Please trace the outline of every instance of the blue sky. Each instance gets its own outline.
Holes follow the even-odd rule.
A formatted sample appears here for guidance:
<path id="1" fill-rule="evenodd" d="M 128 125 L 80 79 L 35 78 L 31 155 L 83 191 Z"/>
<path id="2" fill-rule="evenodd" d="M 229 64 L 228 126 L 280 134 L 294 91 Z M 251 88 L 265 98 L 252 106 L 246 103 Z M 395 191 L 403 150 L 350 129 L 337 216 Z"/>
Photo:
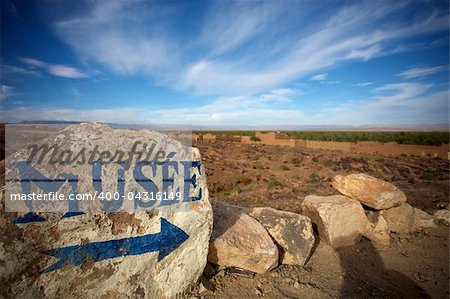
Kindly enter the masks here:
<path id="1" fill-rule="evenodd" d="M 1 74 L 0 101 L 3 121 L 40 120 L 86 120 L 125 123 L 180 123 L 196 125 L 379 125 L 416 124 L 447 124 L 449 117 L 449 6 L 448 1 L 250 1 L 220 1 L 214 2 L 192 1 L 1 1 Z"/>

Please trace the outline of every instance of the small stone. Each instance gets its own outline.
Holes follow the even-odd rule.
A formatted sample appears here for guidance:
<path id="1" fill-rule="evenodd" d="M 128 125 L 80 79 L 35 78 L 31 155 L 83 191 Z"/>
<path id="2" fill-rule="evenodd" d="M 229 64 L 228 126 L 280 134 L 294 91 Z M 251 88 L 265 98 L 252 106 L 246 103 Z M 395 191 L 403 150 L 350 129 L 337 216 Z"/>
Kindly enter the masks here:
<path id="1" fill-rule="evenodd" d="M 418 277 L 420 281 L 425 282 L 430 280 L 430 277 L 424 273 L 420 272 L 417 272 L 417 277 Z"/>
<path id="2" fill-rule="evenodd" d="M 301 285 L 297 280 L 294 284 L 295 289 L 296 288 L 300 288 L 300 284 Z"/>
<path id="3" fill-rule="evenodd" d="M 200 283 L 199 286 L 199 288 L 198 293 L 201 294 L 209 290 L 202 284 L 204 283 Z"/>
<path id="4" fill-rule="evenodd" d="M 434 219 L 438 220 L 437 221 L 437 222 L 441 222 L 447 225 L 449 225 L 450 219 L 450 211 L 446 209 L 441 209 L 443 210 L 439 210 L 434 213 Z"/>
<path id="5" fill-rule="evenodd" d="M 231 274 L 243 277 L 249 278 L 253 278 L 255 275 L 255 273 L 251 271 L 248 270 L 235 267 L 231 267 L 227 269 L 228 274 Z"/>

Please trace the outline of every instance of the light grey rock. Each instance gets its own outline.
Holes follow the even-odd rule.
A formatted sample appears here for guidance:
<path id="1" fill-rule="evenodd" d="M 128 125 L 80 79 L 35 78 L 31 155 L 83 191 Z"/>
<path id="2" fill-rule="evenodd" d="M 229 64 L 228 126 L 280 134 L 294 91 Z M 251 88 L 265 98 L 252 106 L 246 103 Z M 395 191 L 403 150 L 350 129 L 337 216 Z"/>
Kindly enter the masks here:
<path id="1" fill-rule="evenodd" d="M 236 267 L 252 271 L 258 273 L 264 273 L 277 266 L 279 254 L 277 247 L 264 227 L 256 220 L 248 215 L 241 208 L 215 200 L 212 202 L 214 215 L 214 222 L 208 257 L 208 262 L 225 267 Z"/>
<path id="2" fill-rule="evenodd" d="M 310 195 L 305 197 L 302 206 L 303 213 L 311 218 L 312 222 L 316 224 L 318 229 L 320 238 L 328 243 L 335 248 L 352 245 L 360 240 L 366 229 L 367 221 L 365 214 L 360 202 L 341 195 L 323 196 Z"/>
<path id="3" fill-rule="evenodd" d="M 280 262 L 283 264 L 298 265 L 304 265 L 312 253 L 315 241 L 311 220 L 307 216 L 266 207 L 259 208 L 254 208 L 249 211 L 249 215 L 259 221 L 266 229 L 272 238 L 282 250 L 282 257 Z"/>
<path id="4" fill-rule="evenodd" d="M 121 212 L 101 212 L 97 202 L 79 206 L 90 209 L 91 213 L 63 218 L 67 204 L 55 205 L 36 204 L 37 215 L 46 221 L 17 223 L 16 214 L 4 212 L 5 198 L 1 200 L 0 235 L 0 277 L 6 297 L 27 298 L 85 297 L 89 298 L 108 297 L 135 298 L 136 293 L 147 298 L 172 298 L 183 294 L 196 284 L 206 265 L 209 241 L 212 229 L 212 213 L 203 166 L 189 168 L 192 175 L 196 174 L 196 187 L 190 186 L 189 195 L 196 196 L 202 188 L 202 198 L 194 202 L 178 202 L 168 206 L 155 205 L 152 209 L 133 211 L 133 201 L 124 200 L 123 205 L 132 205 Z M 45 142 L 56 144 L 63 150 L 70 149 L 76 152 L 85 146 L 89 151 L 98 145 L 100 150 L 130 150 L 135 141 L 149 144 L 152 140 L 165 152 L 175 151 L 176 155 L 171 161 L 178 164 L 182 161 L 201 161 L 198 149 L 188 147 L 175 140 L 157 132 L 114 129 L 102 123 L 86 123 L 69 126 Z M 50 178 L 56 173 L 70 173 L 78 175 L 77 193 L 89 193 L 94 191 L 93 185 L 92 165 L 47 165 L 35 166 L 44 175 Z M 102 168 L 103 191 L 117 191 L 117 173 L 121 166 L 110 164 Z M 133 166 L 123 172 L 125 183 L 125 194 L 134 190 L 145 191 L 133 178 Z M 10 177 L 15 177 L 13 163 L 25 159 L 29 153 L 24 150 L 10 157 L 6 164 Z M 170 170 L 174 177 L 174 185 L 183 188 L 185 179 L 183 169 L 179 167 L 178 172 Z M 71 189 L 68 183 L 57 190 L 67 195 Z M 157 172 L 154 183 L 161 189 L 162 178 Z M 145 176 L 152 177 L 149 169 L 143 169 Z M 56 208 L 59 212 L 45 213 L 51 208 Z M 8 187 L 22 191 L 18 184 Z M 26 209 L 19 216 L 25 216 Z"/>

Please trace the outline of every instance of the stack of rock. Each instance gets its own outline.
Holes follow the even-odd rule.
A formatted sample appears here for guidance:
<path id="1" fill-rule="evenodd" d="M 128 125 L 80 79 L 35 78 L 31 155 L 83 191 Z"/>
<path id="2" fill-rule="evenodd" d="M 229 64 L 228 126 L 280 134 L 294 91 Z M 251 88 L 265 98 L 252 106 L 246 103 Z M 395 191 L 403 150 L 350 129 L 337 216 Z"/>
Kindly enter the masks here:
<path id="1" fill-rule="evenodd" d="M 304 265 L 311 254 L 315 241 L 311 220 L 306 216 L 278 210 L 271 208 L 263 208 L 245 209 L 218 201 L 213 201 L 214 222 L 208 257 L 208 262 L 225 267 L 236 267 L 259 273 L 263 273 L 274 268 L 279 264 Z"/>
<path id="2" fill-rule="evenodd" d="M 407 199 L 404 193 L 392 184 L 361 173 L 344 176 L 337 175 L 334 179 L 332 185 L 341 195 L 324 196 L 312 195 L 306 196 L 302 204 L 303 215 L 265 207 L 248 209 L 218 201 L 212 201 L 214 220 L 213 231 L 210 242 L 208 257 L 208 262 L 218 265 L 222 268 L 235 267 L 258 273 L 267 272 L 280 264 L 303 265 L 308 261 L 316 242 L 313 226 L 317 229 L 320 239 L 335 248 L 353 245 L 364 237 L 380 245 L 388 246 L 390 242 L 390 233 L 411 233 L 426 228 L 435 227 L 438 221 L 448 225 L 449 210 L 440 210 L 433 216 L 406 203 Z"/>
<path id="3" fill-rule="evenodd" d="M 381 245 L 388 245 L 390 240 L 390 232 L 399 233 L 411 233 L 422 229 L 436 226 L 434 217 L 419 209 L 414 208 L 408 204 L 405 194 L 394 185 L 362 173 L 343 176 L 338 175 L 334 178 L 332 186 L 343 195 L 323 196 L 310 195 L 306 197 L 302 205 L 303 212 L 310 217 L 317 226 L 320 237 L 336 248 L 354 244 L 363 236 Z"/>

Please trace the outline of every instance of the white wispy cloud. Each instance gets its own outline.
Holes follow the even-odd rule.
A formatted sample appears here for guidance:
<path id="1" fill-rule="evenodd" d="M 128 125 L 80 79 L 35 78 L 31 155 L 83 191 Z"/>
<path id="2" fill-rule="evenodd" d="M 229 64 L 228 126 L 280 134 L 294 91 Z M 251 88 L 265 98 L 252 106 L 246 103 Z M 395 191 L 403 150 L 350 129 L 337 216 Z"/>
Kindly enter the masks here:
<path id="1" fill-rule="evenodd" d="M 48 67 L 48 64 L 42 61 L 35 59 L 27 57 L 19 57 L 19 60 L 25 64 L 29 65 L 30 66 L 41 68 L 45 68 Z"/>
<path id="2" fill-rule="evenodd" d="M 38 68 L 45 69 L 49 74 L 60 77 L 76 79 L 81 78 L 85 78 L 89 75 L 80 71 L 75 68 L 56 64 L 52 64 L 32 58 L 26 57 L 20 57 L 19 60 L 23 63 L 33 67 Z"/>
<path id="3" fill-rule="evenodd" d="M 3 111 L 8 117 L 8 121 L 35 120 L 71 120 L 90 121 L 94 120 L 117 123 L 129 123 L 131 119 L 135 123 L 173 123 L 173 115 L 177 116 L 176 123 L 182 124 L 207 125 L 275 125 L 298 124 L 356 125 L 387 124 L 448 123 L 449 95 L 449 90 L 430 92 L 430 85 L 407 82 L 387 84 L 379 88 L 373 89 L 374 97 L 353 101 L 347 101 L 331 107 L 323 107 L 312 113 L 307 113 L 300 107 L 292 105 L 298 97 L 303 97 L 302 93 L 296 90 L 274 90 L 255 96 L 243 96 L 221 97 L 210 103 L 198 106 L 190 105 L 181 108 L 169 109 L 119 108 L 95 109 L 77 109 L 43 108 L 35 109 L 24 107 L 9 108 Z M 271 94 L 286 97 L 282 100 L 272 98 Z M 381 94 L 389 91 L 389 95 Z"/>
<path id="4" fill-rule="evenodd" d="M 3 111 L 8 117 L 8 121 L 37 120 L 72 120 L 89 121 L 93 120 L 116 123 L 129 123 L 131 119 L 135 123 L 173 123 L 173 115 L 177 115 L 176 123 L 180 124 L 209 125 L 284 125 L 288 124 L 355 125 L 390 124 L 448 123 L 449 95 L 448 90 L 434 92 L 428 95 L 423 94 L 429 88 L 419 85 L 404 86 L 403 90 L 399 85 L 388 84 L 382 90 L 393 90 L 397 92 L 392 95 L 396 101 L 383 99 L 378 96 L 362 100 L 345 102 L 331 108 L 322 108 L 313 113 L 306 113 L 301 108 L 288 106 L 274 107 L 264 100 L 262 95 L 255 97 L 249 97 L 241 96 L 220 98 L 208 104 L 199 106 L 187 106 L 183 108 L 150 110 L 139 108 L 76 109 L 46 108 L 35 109 L 24 107 L 9 108 Z"/>
<path id="5" fill-rule="evenodd" d="M 133 123 L 145 123 L 149 122 L 147 118 L 142 116 L 147 112 L 143 109 L 127 108 L 88 109 L 51 108 L 31 108 L 23 106 L 15 107 L 3 109 L 1 112 L 6 116 L 6 120 L 10 122 L 18 122 L 26 120 L 40 120 L 85 121 L 99 121 L 116 123 L 121 122 L 129 122 L 133 119 Z"/>
<path id="6" fill-rule="evenodd" d="M 277 107 L 264 102 L 262 106 L 260 102 L 264 98 L 264 94 L 257 97 L 233 97 L 220 99 L 210 104 L 199 107 L 192 107 L 169 110 L 157 110 L 151 112 L 151 118 L 162 122 L 166 116 L 173 113 L 180 116 L 184 122 L 198 124 L 214 124 L 219 125 L 225 123 L 258 125 L 267 124 L 275 125 L 296 124 L 362 125 L 369 124 L 405 124 L 430 123 L 448 123 L 449 100 L 449 90 L 430 92 L 431 84 L 407 83 L 391 83 L 372 90 L 375 96 L 359 100 L 349 101 L 336 105 L 332 108 L 322 107 L 313 112 L 306 113 L 301 107 L 282 105 Z M 291 102 L 297 95 L 291 95 L 287 103 Z"/>
<path id="7" fill-rule="evenodd" d="M 307 113 L 300 107 L 290 106 L 296 98 L 306 96 L 296 90 L 274 90 L 255 96 L 242 96 L 222 97 L 208 104 L 197 106 L 190 105 L 182 108 L 155 109 L 133 108 L 83 109 L 70 109 L 50 108 L 34 109 L 22 107 L 10 108 L 3 111 L 12 121 L 45 119 L 43 120 L 79 120 L 83 121 L 96 120 L 108 122 L 120 122 L 129 123 L 131 119 L 135 123 L 173 123 L 173 115 L 177 116 L 176 123 L 182 123 L 200 125 L 222 125 L 226 124 L 243 125 L 327 124 L 332 125 L 398 124 L 437 123 L 448 123 L 449 95 L 448 90 L 431 92 L 428 84 L 406 83 L 392 83 L 373 90 L 375 95 L 370 98 L 343 102 L 331 108 L 323 107 L 312 113 Z M 282 100 L 271 98 L 271 95 L 280 95 L 287 98 Z M 390 95 L 379 95 L 388 91 Z"/>
<path id="8" fill-rule="evenodd" d="M 332 119 L 332 123 L 346 123 L 351 119 L 352 123 L 361 125 L 364 124 L 409 124 L 432 123 L 448 123 L 449 101 L 449 90 L 429 92 L 431 86 L 428 84 L 409 83 L 399 83 L 387 84 L 372 91 L 376 94 L 389 91 L 390 95 L 377 95 L 373 98 L 349 101 L 323 111 L 323 116 L 328 116 Z M 323 118 L 318 121 L 325 121 Z"/>
<path id="9" fill-rule="evenodd" d="M 161 77 L 163 71 L 167 71 L 168 66 L 176 68 L 179 53 L 183 50 L 176 45 L 165 30 L 169 30 L 166 24 L 174 17 L 170 15 L 171 10 L 158 7 L 139 2 L 114 1 L 108 2 L 96 1 L 87 3 L 88 13 L 74 17 L 60 19 L 55 22 L 54 27 L 57 33 L 85 60 L 95 61 L 105 65 L 116 73 L 123 75 L 148 74 L 158 73 Z"/>
<path id="10" fill-rule="evenodd" d="M 381 87 L 375 89 L 372 91 L 379 94 L 385 92 L 391 93 L 394 92 L 394 94 L 384 95 L 379 95 L 375 97 L 383 102 L 394 104 L 398 104 L 398 103 L 406 100 L 407 99 L 413 98 L 424 93 L 432 87 L 432 84 L 407 83 L 397 83 L 393 84 L 387 84 Z"/>
<path id="11" fill-rule="evenodd" d="M 177 117 L 176 124 L 223 125 L 227 123 L 234 124 L 254 124 L 285 124 L 294 121 L 301 121 L 306 118 L 304 113 L 298 110 L 286 109 L 276 109 L 267 107 L 253 108 L 247 108 L 240 110 L 221 110 L 207 111 L 205 107 L 193 108 L 192 107 L 175 109 L 155 110 L 150 111 L 142 108 L 118 108 L 96 109 L 77 109 L 55 108 L 42 108 L 34 109 L 26 107 L 5 108 L 0 112 L 7 115 L 7 122 L 19 122 L 25 120 L 56 120 L 99 121 L 115 123 L 130 123 L 130 119 L 135 124 L 155 123 L 162 124 L 174 124 L 173 118 L 169 117 L 176 113 Z"/>
<path id="12" fill-rule="evenodd" d="M 14 88 L 10 86 L 4 85 L 0 85 L 0 101 L 2 101 L 9 97 L 13 95 L 13 90 Z"/>
<path id="13" fill-rule="evenodd" d="M 321 84 L 337 84 L 341 82 L 342 81 L 336 80 L 327 80 L 328 76 L 328 73 L 322 73 L 310 77 L 310 80 L 313 81 L 317 81 Z"/>
<path id="14" fill-rule="evenodd" d="M 401 27 L 393 24 L 383 30 L 372 28 L 373 21 L 391 15 L 400 9 L 399 5 L 374 6 L 374 9 L 357 7 L 360 11 L 365 11 L 365 18 L 356 18 L 359 23 L 355 26 L 355 15 L 344 15 L 332 25 L 324 26 L 319 24 L 315 29 L 310 28 L 313 33 L 301 36 L 292 36 L 291 42 L 297 37 L 298 42 L 288 44 L 284 46 L 284 55 L 277 58 L 269 59 L 269 63 L 264 64 L 255 71 L 253 66 L 243 59 L 235 61 L 228 61 L 227 59 L 203 60 L 190 66 L 181 79 L 184 87 L 190 87 L 199 93 L 208 93 L 234 91 L 239 92 L 257 90 L 271 86 L 277 86 L 303 76 L 315 70 L 319 70 L 333 65 L 342 60 L 355 59 L 366 59 L 383 54 L 383 49 L 389 44 L 410 36 L 436 30 L 441 30 L 447 27 L 446 18 L 431 18 L 424 21 L 417 21 L 409 26 Z M 266 48 L 256 52 L 264 56 Z M 249 61 L 255 61 L 251 57 Z"/>
<path id="15" fill-rule="evenodd" d="M 304 117 L 304 113 L 298 110 L 293 110 L 287 106 L 299 97 L 305 95 L 301 90 L 288 88 L 272 90 L 255 96 L 237 96 L 223 97 L 204 105 L 170 109 L 171 108 L 151 110 L 140 108 L 120 108 L 98 109 L 68 109 L 56 108 L 34 109 L 23 107 L 16 107 L 5 110 L 4 113 L 8 115 L 8 121 L 35 120 L 69 120 L 90 121 L 95 120 L 109 122 L 130 122 L 131 119 L 134 123 L 174 123 L 173 115 L 177 115 L 175 123 L 198 124 L 222 124 L 227 121 L 243 124 L 249 121 L 256 124 L 263 124 L 268 122 L 279 123 L 283 123 L 290 121 L 298 120 Z"/>
<path id="16" fill-rule="evenodd" d="M 327 79 L 328 75 L 327 73 L 321 73 L 323 74 L 318 74 L 311 77 L 310 80 L 315 81 L 322 81 Z"/>
<path id="17" fill-rule="evenodd" d="M 113 72 L 123 75 L 145 74 L 158 83 L 178 90 L 191 91 L 198 95 L 224 95 L 255 94 L 283 86 L 297 79 L 306 77 L 347 60 L 369 60 L 375 57 L 388 54 L 404 40 L 410 37 L 448 29 L 448 15 L 444 16 L 434 12 L 425 12 L 421 18 L 410 18 L 406 24 L 392 21 L 394 16 L 410 4 L 406 1 L 380 4 L 363 2 L 345 6 L 331 15 L 324 16 L 324 22 L 301 23 L 303 15 L 307 19 L 307 10 L 302 2 L 282 2 L 264 2 L 249 6 L 244 2 L 220 2 L 212 5 L 205 17 L 195 24 L 189 36 L 180 38 L 176 21 L 178 12 L 166 7 L 146 6 L 139 2 L 130 4 L 124 1 L 98 2 L 89 2 L 90 12 L 83 15 L 59 16 L 54 25 L 57 34 L 76 51 L 82 60 L 100 63 Z M 382 21 L 383 27 L 376 26 Z"/>
<path id="18" fill-rule="evenodd" d="M 88 76 L 87 74 L 81 72 L 74 68 L 61 65 L 52 65 L 48 67 L 48 72 L 53 75 L 61 77 L 70 78 L 75 78 L 73 79 L 80 78 L 84 78 Z"/>
<path id="19" fill-rule="evenodd" d="M 40 76 L 40 74 L 35 70 L 25 68 L 11 65 L 5 64 L 1 64 L 0 67 L 1 73 L 3 77 L 8 77 L 12 75 L 23 75 Z"/>
<path id="20" fill-rule="evenodd" d="M 227 3 L 223 2 L 216 2 L 208 11 L 204 20 L 205 25 L 202 29 L 202 33 L 199 42 L 214 49 L 213 54 L 220 54 L 225 52 L 256 36 L 264 31 L 270 23 L 271 20 L 276 14 L 272 12 L 268 14 L 263 5 L 247 5 L 244 3 L 240 3 L 240 8 L 227 14 L 222 12 L 229 8 Z M 230 22 L 229 16 L 232 15 L 234 21 Z"/>
<path id="21" fill-rule="evenodd" d="M 441 66 L 427 67 L 429 66 L 422 67 L 418 67 L 412 68 L 398 74 L 396 75 L 405 79 L 409 79 L 414 78 L 423 77 L 435 74 L 441 72 L 446 71 L 450 70 L 449 69 L 448 65 L 439 65 Z"/>
<path id="22" fill-rule="evenodd" d="M 324 80 L 326 81 L 320 81 L 320 84 L 337 84 L 342 82 L 338 80 L 328 80 L 330 81 Z"/>
<path id="23" fill-rule="evenodd" d="M 360 87 L 369 86 L 373 84 L 374 83 L 369 81 L 367 82 L 362 82 L 352 85 L 355 87 Z"/>
<path id="24" fill-rule="evenodd" d="M 361 59 L 365 61 L 366 61 L 376 56 L 382 52 L 381 46 L 377 44 L 376 45 L 365 47 L 367 48 L 353 49 L 351 50 L 349 54 L 344 58 L 346 59 Z"/>

